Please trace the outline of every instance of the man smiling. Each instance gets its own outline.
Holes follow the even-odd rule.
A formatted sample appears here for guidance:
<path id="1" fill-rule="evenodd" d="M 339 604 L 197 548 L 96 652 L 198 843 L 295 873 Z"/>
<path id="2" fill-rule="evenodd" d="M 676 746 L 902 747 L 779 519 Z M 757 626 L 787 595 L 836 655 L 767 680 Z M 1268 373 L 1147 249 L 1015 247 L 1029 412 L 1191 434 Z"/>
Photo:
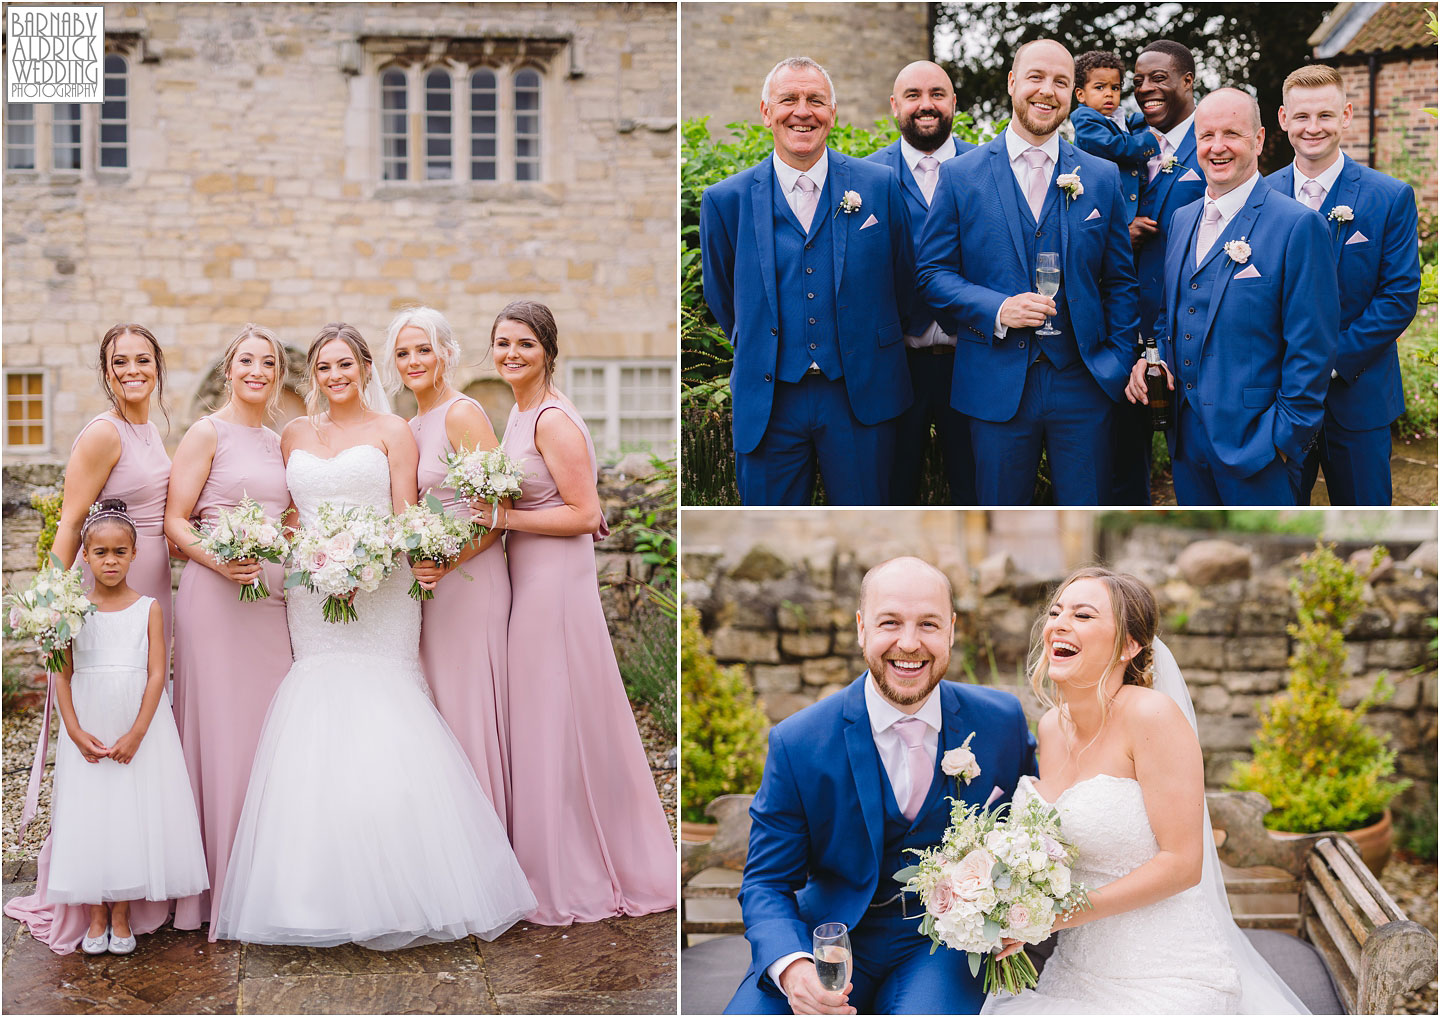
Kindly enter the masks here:
<path id="1" fill-rule="evenodd" d="M 1292 72 L 1284 82 L 1278 120 L 1296 152 L 1294 163 L 1267 177 L 1268 185 L 1327 216 L 1341 297 L 1339 349 L 1325 404 L 1325 419 L 1321 442 L 1305 459 L 1300 500 L 1307 505 L 1319 470 L 1324 470 L 1331 505 L 1391 505 L 1390 423 L 1405 410 L 1397 341 L 1416 315 L 1420 278 L 1415 193 L 1409 185 L 1360 164 L 1339 151 L 1353 114 L 1339 72 L 1325 65 L 1309 65 Z"/>

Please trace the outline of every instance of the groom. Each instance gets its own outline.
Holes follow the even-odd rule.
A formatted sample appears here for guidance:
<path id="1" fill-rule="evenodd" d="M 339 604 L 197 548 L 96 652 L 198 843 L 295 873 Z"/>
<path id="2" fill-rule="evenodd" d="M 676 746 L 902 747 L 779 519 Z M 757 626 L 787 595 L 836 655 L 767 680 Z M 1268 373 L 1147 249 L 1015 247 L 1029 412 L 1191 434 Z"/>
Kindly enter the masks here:
<path id="1" fill-rule="evenodd" d="M 922 909 L 917 897 L 901 893 L 893 874 L 914 861 L 905 849 L 938 845 L 950 818 L 949 795 L 980 805 L 998 787 L 1007 801 L 1023 773 L 1035 773 L 1035 745 L 1017 698 L 1002 691 L 942 681 L 954 636 L 953 590 L 944 573 L 918 558 L 900 557 L 878 565 L 864 576 L 856 619 L 859 643 L 869 670 L 845 689 L 795 714 L 773 728 L 762 782 L 751 809 L 752 831 L 740 898 L 753 962 L 726 1013 L 976 1013 L 984 996 L 962 953 L 932 946 L 918 931 Z M 847 925 L 854 954 L 849 991 L 829 992 L 820 985 L 812 957 L 812 928 L 828 921 Z M 939 762 L 973 733 L 970 747 L 980 772 L 970 780 L 945 776 Z"/>

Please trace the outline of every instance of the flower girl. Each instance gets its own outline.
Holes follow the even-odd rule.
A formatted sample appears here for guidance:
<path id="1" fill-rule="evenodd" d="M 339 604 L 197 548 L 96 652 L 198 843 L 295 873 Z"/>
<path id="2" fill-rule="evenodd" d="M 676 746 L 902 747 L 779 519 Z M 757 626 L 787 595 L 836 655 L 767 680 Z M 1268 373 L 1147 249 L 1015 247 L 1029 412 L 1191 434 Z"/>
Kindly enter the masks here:
<path id="1" fill-rule="evenodd" d="M 137 531 L 121 500 L 107 498 L 88 516 L 81 529 L 82 554 L 96 580 L 90 598 L 97 608 L 70 645 L 71 663 L 58 677 L 55 695 L 67 738 L 58 740 L 52 801 L 52 853 L 47 890 L 50 902 L 89 905 L 90 923 L 80 948 L 88 954 L 133 952 L 136 942 L 129 922 L 131 900 L 163 901 L 196 893 L 209 887 L 195 806 L 174 721 L 164 690 L 167 662 L 160 605 L 126 585 L 126 578 L 134 558 Z"/>

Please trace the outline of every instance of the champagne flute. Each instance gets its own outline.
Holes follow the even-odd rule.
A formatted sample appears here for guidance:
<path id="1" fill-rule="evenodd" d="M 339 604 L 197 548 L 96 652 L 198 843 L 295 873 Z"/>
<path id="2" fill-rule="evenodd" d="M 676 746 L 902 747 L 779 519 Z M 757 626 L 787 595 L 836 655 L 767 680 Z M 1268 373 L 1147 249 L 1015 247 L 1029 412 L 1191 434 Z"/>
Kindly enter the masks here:
<path id="1" fill-rule="evenodd" d="M 1054 252 L 1042 252 L 1037 255 L 1035 279 L 1036 283 L 1036 290 L 1040 295 L 1052 298 L 1058 293 L 1060 282 L 1060 273 L 1059 254 Z M 1036 331 L 1036 335 L 1055 336 L 1062 334 L 1052 326 L 1048 315 L 1044 326 Z"/>
<path id="2" fill-rule="evenodd" d="M 852 956 L 847 927 L 843 923 L 833 922 L 817 926 L 813 931 L 813 954 L 817 974 L 823 987 L 829 991 L 840 992 L 850 980 L 852 965 Z"/>

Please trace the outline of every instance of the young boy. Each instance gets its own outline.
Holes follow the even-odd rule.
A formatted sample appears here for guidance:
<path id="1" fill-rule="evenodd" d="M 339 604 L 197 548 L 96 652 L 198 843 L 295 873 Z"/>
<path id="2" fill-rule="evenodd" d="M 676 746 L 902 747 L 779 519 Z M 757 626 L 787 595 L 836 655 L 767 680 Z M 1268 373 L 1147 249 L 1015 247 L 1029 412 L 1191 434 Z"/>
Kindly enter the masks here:
<path id="1" fill-rule="evenodd" d="M 1142 185 L 1148 179 L 1147 162 L 1159 153 L 1159 140 L 1144 124 L 1144 118 L 1138 113 L 1132 115 L 1128 123 L 1118 111 L 1125 68 L 1119 56 L 1112 52 L 1095 50 L 1081 54 L 1075 61 L 1076 94 L 1077 104 L 1070 115 L 1075 131 L 1075 143 L 1080 149 L 1116 163 L 1121 170 L 1121 189 L 1128 220 L 1136 217 Z"/>

